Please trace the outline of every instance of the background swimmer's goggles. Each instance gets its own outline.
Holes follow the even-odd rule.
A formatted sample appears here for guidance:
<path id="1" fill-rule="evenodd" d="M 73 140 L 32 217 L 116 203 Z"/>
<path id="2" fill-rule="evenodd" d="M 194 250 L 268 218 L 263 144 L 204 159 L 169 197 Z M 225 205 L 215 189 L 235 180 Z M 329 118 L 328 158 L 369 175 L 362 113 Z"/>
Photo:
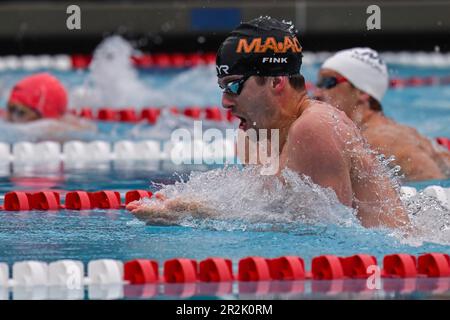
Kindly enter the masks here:
<path id="1" fill-rule="evenodd" d="M 319 79 L 316 84 L 316 87 L 322 89 L 329 89 L 334 88 L 337 84 L 345 82 L 349 82 L 348 81 L 345 77 L 339 76 L 341 77 L 324 77 Z"/>
<path id="2" fill-rule="evenodd" d="M 249 79 L 250 75 L 249 75 L 242 77 L 242 78 L 231 81 L 222 86 L 223 85 L 219 85 L 223 92 L 224 93 L 239 95 L 241 92 L 243 88 L 244 83 Z"/>
<path id="3" fill-rule="evenodd" d="M 7 108 L 8 112 L 11 116 L 19 118 L 23 118 L 32 116 L 38 118 L 36 117 L 40 117 L 40 113 L 37 111 L 32 109 L 25 106 L 13 104 L 9 104 Z"/>

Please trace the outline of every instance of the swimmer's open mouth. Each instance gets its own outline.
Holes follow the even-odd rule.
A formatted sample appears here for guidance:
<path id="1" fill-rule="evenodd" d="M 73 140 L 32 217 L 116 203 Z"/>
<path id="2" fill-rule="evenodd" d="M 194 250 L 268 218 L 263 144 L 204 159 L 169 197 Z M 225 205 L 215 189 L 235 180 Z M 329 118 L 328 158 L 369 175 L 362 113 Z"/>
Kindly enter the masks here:
<path id="1" fill-rule="evenodd" d="M 247 120 L 245 118 L 235 115 L 240 121 L 239 128 L 240 129 L 245 131 L 247 128 Z"/>

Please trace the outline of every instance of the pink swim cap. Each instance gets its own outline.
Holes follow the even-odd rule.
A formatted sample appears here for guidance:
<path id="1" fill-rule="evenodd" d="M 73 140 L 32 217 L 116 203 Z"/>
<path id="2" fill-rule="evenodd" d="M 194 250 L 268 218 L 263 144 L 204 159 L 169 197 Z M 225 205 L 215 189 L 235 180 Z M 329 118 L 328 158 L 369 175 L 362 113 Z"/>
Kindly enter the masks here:
<path id="1" fill-rule="evenodd" d="M 34 75 L 28 76 L 17 83 L 12 90 L 8 103 L 11 104 L 20 104 L 36 110 L 45 118 L 59 118 L 67 111 L 67 94 L 66 90 L 59 80 L 53 76 L 47 73 L 40 73 Z"/>

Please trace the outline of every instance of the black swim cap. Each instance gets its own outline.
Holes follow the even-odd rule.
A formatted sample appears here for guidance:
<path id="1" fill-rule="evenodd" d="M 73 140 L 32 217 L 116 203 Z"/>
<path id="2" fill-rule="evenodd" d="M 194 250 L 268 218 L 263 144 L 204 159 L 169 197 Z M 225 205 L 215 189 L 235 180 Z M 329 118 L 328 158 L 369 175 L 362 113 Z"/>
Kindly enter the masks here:
<path id="1" fill-rule="evenodd" d="M 302 61 L 302 48 L 296 36 L 297 32 L 292 24 L 284 22 L 268 17 L 261 17 L 250 21 L 242 23 L 234 30 L 230 34 L 222 44 L 217 52 L 216 63 L 217 76 L 220 78 L 229 75 L 243 75 L 276 76 L 300 74 L 300 69 Z"/>

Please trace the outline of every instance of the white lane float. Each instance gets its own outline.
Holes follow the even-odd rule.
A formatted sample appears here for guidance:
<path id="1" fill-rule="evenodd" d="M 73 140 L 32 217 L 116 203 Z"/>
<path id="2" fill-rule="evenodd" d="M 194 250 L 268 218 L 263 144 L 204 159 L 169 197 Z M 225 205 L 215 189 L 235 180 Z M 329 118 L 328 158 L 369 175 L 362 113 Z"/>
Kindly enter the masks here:
<path id="1" fill-rule="evenodd" d="M 88 262 L 88 278 L 87 283 L 90 285 L 100 285 L 115 284 L 119 284 L 123 283 L 124 266 L 122 261 L 115 260 L 109 259 L 100 259 Z"/>
<path id="2" fill-rule="evenodd" d="M 43 162 L 56 161 L 62 160 L 61 159 L 61 146 L 59 143 L 51 141 L 46 141 L 42 142 L 36 143 L 34 147 L 35 147 L 34 151 L 36 156 L 35 161 Z"/>
<path id="3" fill-rule="evenodd" d="M 81 261 L 71 260 L 59 260 L 49 264 L 48 273 L 48 281 L 49 285 L 54 286 L 59 286 L 64 287 L 68 289 L 78 290 L 82 288 L 84 283 L 84 266 Z"/>
<path id="4" fill-rule="evenodd" d="M 23 261 L 21 262 L 17 262 L 13 264 L 13 285 L 18 287 L 25 286 L 44 286 L 48 284 L 48 264 L 44 262 L 38 261 Z"/>
<path id="5" fill-rule="evenodd" d="M 107 161 L 112 159 L 111 154 L 111 144 L 105 141 L 96 140 L 98 141 L 94 141 L 87 143 L 86 149 L 87 155 L 89 160 L 96 161 Z"/>
<path id="6" fill-rule="evenodd" d="M 1 143 L 0 141 L 0 162 L 8 162 L 12 160 L 11 149 L 10 145 L 6 143 Z"/>
<path id="7" fill-rule="evenodd" d="M 12 155 L 14 159 L 14 161 L 21 162 L 33 162 L 35 158 L 35 144 L 30 142 L 19 142 L 14 144 L 13 143 L 12 151 Z"/>
<path id="8" fill-rule="evenodd" d="M 0 287 L 7 287 L 9 284 L 9 268 L 7 264 L 5 263 L 0 263 Z"/>

